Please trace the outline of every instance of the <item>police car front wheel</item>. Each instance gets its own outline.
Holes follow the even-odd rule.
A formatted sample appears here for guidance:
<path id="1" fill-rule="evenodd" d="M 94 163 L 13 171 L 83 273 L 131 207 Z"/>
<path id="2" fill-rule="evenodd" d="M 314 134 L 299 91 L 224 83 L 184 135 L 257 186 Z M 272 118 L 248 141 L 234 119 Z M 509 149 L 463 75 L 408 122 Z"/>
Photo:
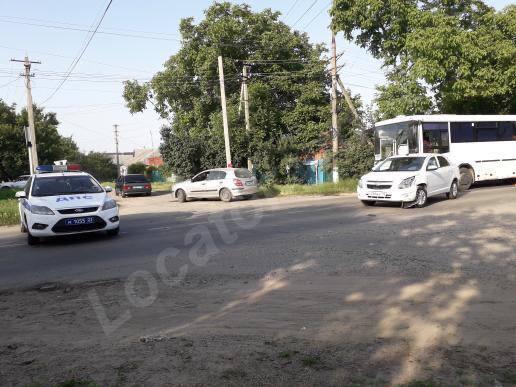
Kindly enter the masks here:
<path id="1" fill-rule="evenodd" d="M 117 228 L 109 230 L 107 230 L 107 235 L 112 236 L 117 236 L 119 234 L 119 230 L 120 230 L 118 226 Z"/>
<path id="2" fill-rule="evenodd" d="M 32 236 L 29 231 L 28 233 L 27 231 L 27 241 L 28 245 L 36 245 L 40 242 L 40 238 Z"/>

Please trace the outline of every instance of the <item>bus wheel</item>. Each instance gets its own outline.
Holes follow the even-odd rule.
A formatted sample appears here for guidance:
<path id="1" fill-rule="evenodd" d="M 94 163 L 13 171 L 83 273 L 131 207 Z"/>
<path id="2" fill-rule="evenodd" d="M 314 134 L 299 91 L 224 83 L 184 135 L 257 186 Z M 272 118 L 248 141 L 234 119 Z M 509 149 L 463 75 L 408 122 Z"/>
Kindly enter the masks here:
<path id="1" fill-rule="evenodd" d="M 473 183 L 474 179 L 473 172 L 470 168 L 465 167 L 461 167 L 460 170 L 460 178 L 459 187 L 461 191 L 465 191 L 468 190 Z"/>

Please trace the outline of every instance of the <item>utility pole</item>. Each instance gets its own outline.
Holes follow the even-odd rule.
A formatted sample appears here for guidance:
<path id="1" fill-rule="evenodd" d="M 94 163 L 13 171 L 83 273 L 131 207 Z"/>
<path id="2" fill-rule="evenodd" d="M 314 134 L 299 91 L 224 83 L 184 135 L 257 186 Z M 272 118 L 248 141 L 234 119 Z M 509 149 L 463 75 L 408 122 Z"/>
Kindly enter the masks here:
<path id="1" fill-rule="evenodd" d="M 354 117 L 358 124 L 362 123 L 361 122 L 361 119 L 354 105 L 350 95 L 349 94 L 342 81 L 339 75 L 337 75 L 337 80 L 339 85 L 341 89 L 342 94 L 343 94 L 348 105 Z"/>
<path id="2" fill-rule="evenodd" d="M 152 129 L 149 129 L 151 140 L 151 144 L 153 150 L 154 148 L 154 143 Z"/>
<path id="3" fill-rule="evenodd" d="M 336 47 L 335 34 L 332 27 L 331 39 L 332 51 L 332 70 L 331 74 L 332 80 L 331 105 L 332 117 L 332 172 L 333 182 L 336 183 L 339 181 L 338 167 L 336 154 L 337 155 L 339 148 L 339 131 L 338 124 L 337 101 L 337 70 Z"/>
<path id="4" fill-rule="evenodd" d="M 120 177 L 120 171 L 119 152 L 119 139 L 118 124 L 114 124 L 113 127 L 114 127 L 115 143 L 116 155 L 117 173 L 117 177 Z"/>
<path id="5" fill-rule="evenodd" d="M 29 158 L 30 173 L 34 174 L 37 166 L 39 165 L 38 161 L 37 146 L 35 128 L 32 96 L 30 78 L 34 75 L 30 73 L 31 65 L 34 64 L 41 64 L 41 61 L 30 61 L 27 55 L 23 60 L 11 59 L 12 62 L 20 62 L 24 64 L 25 69 L 25 73 L 20 75 L 25 77 L 25 81 L 27 97 L 27 110 L 29 127 L 28 128 L 27 144 L 28 148 Z"/>
<path id="6" fill-rule="evenodd" d="M 227 115 L 226 100 L 224 81 L 223 64 L 222 56 L 218 56 L 218 63 L 220 86 L 221 97 L 222 113 L 223 117 L 224 137 L 226 158 L 227 167 L 232 167 L 231 158 L 229 132 Z"/>
<path id="7" fill-rule="evenodd" d="M 250 134 L 250 129 L 249 106 L 249 98 L 247 80 L 248 82 L 248 66 L 244 64 L 243 69 L 243 91 L 244 109 L 245 121 L 246 131 L 249 136 Z M 253 168 L 253 166 L 252 161 L 250 157 L 248 157 L 247 162 L 247 167 L 251 172 Z"/>

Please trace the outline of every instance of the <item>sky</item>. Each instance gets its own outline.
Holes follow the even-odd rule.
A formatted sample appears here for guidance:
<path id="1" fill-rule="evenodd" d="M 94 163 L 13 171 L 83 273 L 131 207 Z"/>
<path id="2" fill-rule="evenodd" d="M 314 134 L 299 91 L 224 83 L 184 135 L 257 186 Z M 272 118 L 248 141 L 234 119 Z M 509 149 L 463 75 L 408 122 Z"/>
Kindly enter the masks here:
<path id="1" fill-rule="evenodd" d="M 11 62 L 10 58 L 23 59 L 27 54 L 30 60 L 42 62 L 32 66 L 33 101 L 56 113 L 60 124 L 58 130 L 62 135 L 72 136 L 82 151 L 114 152 L 113 125 L 118 123 L 120 152 L 128 152 L 141 148 L 158 147 L 160 140 L 159 130 L 163 123 L 152 109 L 131 116 L 124 104 L 122 81 L 128 79 L 148 80 L 161 69 L 164 62 L 180 48 L 178 27 L 181 18 L 194 17 L 197 22 L 203 19 L 203 11 L 213 3 L 207 0 L 174 1 L 170 0 L 114 0 L 99 29 L 69 78 L 54 94 L 72 62 L 79 54 L 87 39 L 89 30 L 99 18 L 109 0 L 28 0 L 24 1 L 0 0 L 0 99 L 9 104 L 14 103 L 20 108 L 26 104 L 24 80 L 18 74 L 24 70 L 21 63 Z M 307 32 L 312 42 L 330 44 L 329 19 L 328 10 L 332 0 L 247 0 L 255 12 L 269 7 L 282 13 L 281 20 L 296 29 Z M 367 104 L 374 99 L 375 85 L 383 83 L 384 77 L 379 62 L 362 49 L 348 42 L 339 34 L 337 38 L 337 51 L 343 52 L 338 65 L 345 65 L 340 71 L 341 78 L 354 94 L 360 94 Z M 512 2 L 505 0 L 488 0 L 488 4 L 500 9 Z M 238 4 L 244 1 L 231 1 Z"/>

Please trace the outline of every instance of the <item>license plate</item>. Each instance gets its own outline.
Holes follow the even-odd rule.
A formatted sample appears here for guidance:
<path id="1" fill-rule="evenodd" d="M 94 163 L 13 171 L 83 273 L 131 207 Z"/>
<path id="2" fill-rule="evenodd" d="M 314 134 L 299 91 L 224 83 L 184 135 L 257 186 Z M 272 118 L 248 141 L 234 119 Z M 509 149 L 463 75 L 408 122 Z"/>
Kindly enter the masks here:
<path id="1" fill-rule="evenodd" d="M 252 181 L 246 181 L 245 184 L 247 186 L 253 186 L 254 184 L 254 182 Z"/>
<path id="2" fill-rule="evenodd" d="M 374 191 L 373 194 L 374 197 L 384 198 L 385 197 L 385 193 L 380 191 Z"/>
<path id="3" fill-rule="evenodd" d="M 95 223 L 95 218 L 93 217 L 81 217 L 79 218 L 74 218 L 66 219 L 65 221 L 65 225 L 70 226 L 82 225 L 91 224 Z"/>
<path id="4" fill-rule="evenodd" d="M 141 189 L 144 187 L 142 186 L 133 186 L 134 189 Z"/>

